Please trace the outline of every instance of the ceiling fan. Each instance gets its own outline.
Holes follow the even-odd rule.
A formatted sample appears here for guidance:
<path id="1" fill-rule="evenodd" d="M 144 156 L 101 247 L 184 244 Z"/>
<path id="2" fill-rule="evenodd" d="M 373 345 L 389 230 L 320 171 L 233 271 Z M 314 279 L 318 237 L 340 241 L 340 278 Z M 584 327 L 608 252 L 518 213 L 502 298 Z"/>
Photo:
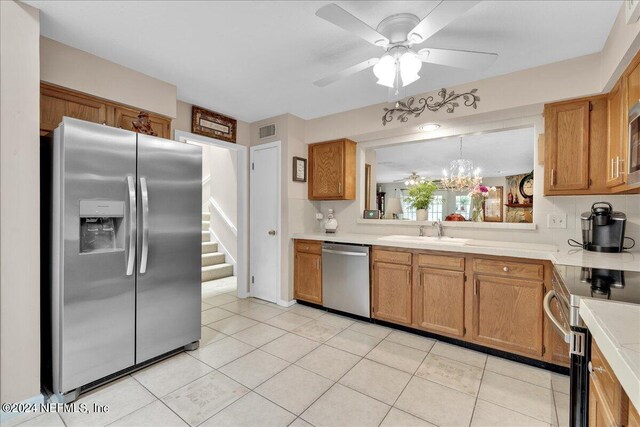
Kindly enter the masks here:
<path id="1" fill-rule="evenodd" d="M 422 62 L 467 69 L 479 69 L 489 67 L 497 58 L 497 54 L 493 53 L 425 47 L 417 51 L 411 48 L 426 41 L 436 33 L 476 5 L 480 1 L 440 1 L 432 11 L 422 20 L 412 14 L 402 13 L 390 16 L 381 21 L 375 30 L 336 4 L 332 3 L 324 6 L 317 11 L 316 15 L 358 36 L 372 44 L 385 49 L 386 53 L 380 58 L 374 57 L 314 82 L 316 86 L 324 87 L 346 77 L 372 67 L 379 84 L 395 89 L 397 94 L 400 87 L 404 87 L 418 80 Z"/>

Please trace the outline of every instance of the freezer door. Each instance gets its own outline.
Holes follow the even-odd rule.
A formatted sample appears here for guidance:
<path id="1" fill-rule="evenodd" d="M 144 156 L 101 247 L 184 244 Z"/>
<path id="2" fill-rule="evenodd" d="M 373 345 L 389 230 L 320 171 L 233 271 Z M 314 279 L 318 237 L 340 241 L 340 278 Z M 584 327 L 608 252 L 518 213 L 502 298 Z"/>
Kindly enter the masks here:
<path id="1" fill-rule="evenodd" d="M 135 210 L 136 133 L 68 118 L 64 118 L 63 123 L 55 132 L 53 215 L 58 228 L 54 233 L 54 272 L 52 291 L 55 317 L 52 322 L 54 346 L 54 392 L 64 393 L 130 366 L 134 364 L 135 278 L 132 265 L 135 261 L 135 248 L 130 239 L 135 243 Z"/>
<path id="2" fill-rule="evenodd" d="M 136 363 L 142 362 L 200 339 L 201 281 L 201 216 L 202 152 L 200 147 L 140 134 L 138 138 L 138 243 L 136 344 Z"/>

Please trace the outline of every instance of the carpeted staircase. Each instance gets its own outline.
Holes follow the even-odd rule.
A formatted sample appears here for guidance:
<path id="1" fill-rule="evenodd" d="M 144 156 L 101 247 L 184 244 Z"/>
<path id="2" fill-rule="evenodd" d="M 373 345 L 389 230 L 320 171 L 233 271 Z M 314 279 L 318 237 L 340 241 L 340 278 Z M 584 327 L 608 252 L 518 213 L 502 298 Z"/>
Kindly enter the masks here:
<path id="1" fill-rule="evenodd" d="M 233 275 L 233 265 L 225 262 L 225 254 L 221 252 L 218 252 L 218 243 L 211 241 L 211 233 L 209 232 L 210 222 L 210 213 L 202 212 L 202 282 L 205 282 L 231 276 Z"/>

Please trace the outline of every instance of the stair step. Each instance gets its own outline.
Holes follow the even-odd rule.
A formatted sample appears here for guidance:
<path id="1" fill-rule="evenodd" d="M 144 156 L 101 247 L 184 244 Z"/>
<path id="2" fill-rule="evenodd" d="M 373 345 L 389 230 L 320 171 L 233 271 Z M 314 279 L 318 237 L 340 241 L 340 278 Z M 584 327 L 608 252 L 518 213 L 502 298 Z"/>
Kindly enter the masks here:
<path id="1" fill-rule="evenodd" d="M 214 252 L 212 253 L 203 253 L 202 256 L 202 266 L 207 266 L 220 264 L 225 263 L 225 254 L 221 252 Z"/>
<path id="2" fill-rule="evenodd" d="M 209 230 L 210 226 L 210 222 L 208 221 L 202 221 L 202 230 Z"/>
<path id="3" fill-rule="evenodd" d="M 202 242 L 209 242 L 210 240 L 210 235 L 209 231 L 204 231 L 203 229 L 202 234 Z"/>
<path id="4" fill-rule="evenodd" d="M 215 242 L 208 241 L 206 242 L 202 242 L 202 253 L 205 254 L 218 252 L 218 244 Z"/>
<path id="5" fill-rule="evenodd" d="M 202 221 L 209 221 L 210 219 L 210 212 L 202 212 Z"/>
<path id="6" fill-rule="evenodd" d="M 202 267 L 202 282 L 228 277 L 233 275 L 233 265 L 226 263 Z"/>

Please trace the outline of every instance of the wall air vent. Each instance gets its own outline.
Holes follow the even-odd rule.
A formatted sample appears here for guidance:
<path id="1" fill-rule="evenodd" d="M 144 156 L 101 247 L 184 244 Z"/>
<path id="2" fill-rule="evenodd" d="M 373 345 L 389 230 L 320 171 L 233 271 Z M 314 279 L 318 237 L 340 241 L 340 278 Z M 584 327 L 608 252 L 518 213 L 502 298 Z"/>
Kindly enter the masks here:
<path id="1" fill-rule="evenodd" d="M 259 128 L 259 139 L 263 139 L 272 137 L 276 136 L 276 125 L 274 124 L 268 124 L 270 125 L 266 125 Z"/>

